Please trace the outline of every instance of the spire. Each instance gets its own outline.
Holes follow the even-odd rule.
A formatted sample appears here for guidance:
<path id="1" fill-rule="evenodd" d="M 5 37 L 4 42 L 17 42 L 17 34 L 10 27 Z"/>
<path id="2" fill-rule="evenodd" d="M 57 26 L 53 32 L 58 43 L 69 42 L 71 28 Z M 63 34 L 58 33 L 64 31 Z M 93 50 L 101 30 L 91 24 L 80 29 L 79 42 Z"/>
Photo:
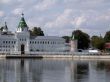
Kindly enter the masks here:
<path id="1" fill-rule="evenodd" d="M 21 19 L 19 23 L 18 28 L 23 28 L 28 27 L 26 23 L 24 18 L 24 14 L 22 12 L 21 17 Z"/>
<path id="2" fill-rule="evenodd" d="M 22 12 L 21 17 L 24 17 L 24 13 L 23 14 Z"/>
<path id="3" fill-rule="evenodd" d="M 7 23 L 5 21 L 5 25 L 4 28 L 8 30 Z"/>
<path id="4" fill-rule="evenodd" d="M 5 24 L 3 28 L 3 32 L 7 32 L 8 30 L 7 23 L 5 21 Z"/>

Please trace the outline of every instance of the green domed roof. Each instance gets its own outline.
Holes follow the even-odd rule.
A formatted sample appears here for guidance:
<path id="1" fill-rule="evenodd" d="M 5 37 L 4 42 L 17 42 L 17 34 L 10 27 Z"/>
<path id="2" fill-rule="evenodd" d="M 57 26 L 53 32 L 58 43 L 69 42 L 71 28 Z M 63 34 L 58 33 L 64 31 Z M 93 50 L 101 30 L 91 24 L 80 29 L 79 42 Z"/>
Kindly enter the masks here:
<path id="1" fill-rule="evenodd" d="M 23 28 L 28 27 L 23 16 L 25 14 L 22 14 L 22 16 L 18 26 L 18 28 Z"/>

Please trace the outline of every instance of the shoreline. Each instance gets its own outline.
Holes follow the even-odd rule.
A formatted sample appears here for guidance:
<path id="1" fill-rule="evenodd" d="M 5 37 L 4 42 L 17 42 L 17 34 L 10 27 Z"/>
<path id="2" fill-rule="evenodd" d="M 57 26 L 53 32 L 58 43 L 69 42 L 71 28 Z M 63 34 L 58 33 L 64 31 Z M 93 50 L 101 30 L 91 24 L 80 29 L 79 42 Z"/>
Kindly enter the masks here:
<path id="1" fill-rule="evenodd" d="M 110 59 L 110 55 L 0 55 L 0 58 L 11 59 L 27 59 L 25 58 L 32 59 L 49 59 L 47 58 L 52 59 L 70 59 L 77 60 L 75 59 L 79 60 L 86 59 L 84 60 L 89 59 L 87 60 L 92 59 L 98 60 L 101 59 Z"/>

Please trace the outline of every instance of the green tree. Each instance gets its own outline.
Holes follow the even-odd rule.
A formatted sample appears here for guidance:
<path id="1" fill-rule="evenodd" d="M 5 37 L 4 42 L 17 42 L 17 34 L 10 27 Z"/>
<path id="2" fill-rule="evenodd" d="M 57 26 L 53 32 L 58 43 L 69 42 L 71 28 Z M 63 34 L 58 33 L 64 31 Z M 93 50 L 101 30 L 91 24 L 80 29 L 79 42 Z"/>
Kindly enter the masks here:
<path id="1" fill-rule="evenodd" d="M 70 38 L 69 36 L 68 36 L 64 36 L 61 38 L 64 38 L 67 44 L 68 42 L 69 44 Z"/>
<path id="2" fill-rule="evenodd" d="M 1 27 L 0 30 L 3 31 L 3 27 Z"/>
<path id="3" fill-rule="evenodd" d="M 92 48 L 93 47 L 101 50 L 104 49 L 104 45 L 105 43 L 103 38 L 98 36 L 92 36 L 91 39 Z"/>
<path id="4" fill-rule="evenodd" d="M 110 42 L 110 31 L 107 31 L 104 37 L 105 42 Z"/>
<path id="5" fill-rule="evenodd" d="M 30 29 L 30 34 L 34 36 L 44 36 L 44 33 L 40 27 L 34 27 L 31 31 Z"/>
<path id="6" fill-rule="evenodd" d="M 74 38 L 78 40 L 78 49 L 87 49 L 89 46 L 90 42 L 90 38 L 88 34 L 83 32 L 80 30 L 76 30 L 72 32 L 72 37 L 74 34 Z"/>

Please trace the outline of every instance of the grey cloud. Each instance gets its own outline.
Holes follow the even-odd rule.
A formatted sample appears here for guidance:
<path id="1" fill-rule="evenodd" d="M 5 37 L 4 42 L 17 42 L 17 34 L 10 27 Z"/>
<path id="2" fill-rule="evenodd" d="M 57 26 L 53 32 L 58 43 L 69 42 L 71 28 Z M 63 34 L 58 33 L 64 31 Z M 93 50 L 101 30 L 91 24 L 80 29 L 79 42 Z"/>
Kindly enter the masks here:
<path id="1" fill-rule="evenodd" d="M 108 0 L 55 0 L 55 3 L 51 3 L 53 4 L 52 6 L 50 2 L 49 4 L 48 1 L 50 0 L 46 0 L 49 5 L 50 6 L 46 6 L 47 8 L 43 10 L 41 8 L 43 4 L 47 4 L 42 2 L 45 0 L 43 0 L 8 0 L 8 3 L 3 3 L 3 0 L 1 0 L 0 3 L 0 9 L 1 13 L 3 11 L 5 15 L 6 16 L 0 17 L 1 21 L 3 20 L 4 21 L 6 20 L 8 23 L 8 25 L 11 30 L 14 29 L 14 31 L 15 31 L 19 21 L 20 17 L 20 15 L 16 15 L 13 13 L 12 12 L 17 9 L 19 8 L 23 9 L 22 11 L 24 12 L 25 16 L 25 18 L 29 26 L 31 27 L 35 25 L 41 26 L 43 30 L 44 30 L 47 35 L 54 35 L 56 34 L 60 36 L 63 35 L 68 34 L 66 35 L 71 35 L 71 33 L 70 32 L 76 28 L 77 27 L 78 27 L 84 31 L 90 34 L 91 35 L 102 33 L 103 35 L 108 29 L 109 31 L 110 17 L 110 1 Z M 64 12 L 68 9 L 70 10 L 69 13 L 68 12 L 66 16 Z M 39 10 L 36 9 L 35 6 L 39 6 Z M 93 30 L 92 31 L 92 32 L 89 31 Z M 38 11 L 41 10 L 43 11 Z"/>

